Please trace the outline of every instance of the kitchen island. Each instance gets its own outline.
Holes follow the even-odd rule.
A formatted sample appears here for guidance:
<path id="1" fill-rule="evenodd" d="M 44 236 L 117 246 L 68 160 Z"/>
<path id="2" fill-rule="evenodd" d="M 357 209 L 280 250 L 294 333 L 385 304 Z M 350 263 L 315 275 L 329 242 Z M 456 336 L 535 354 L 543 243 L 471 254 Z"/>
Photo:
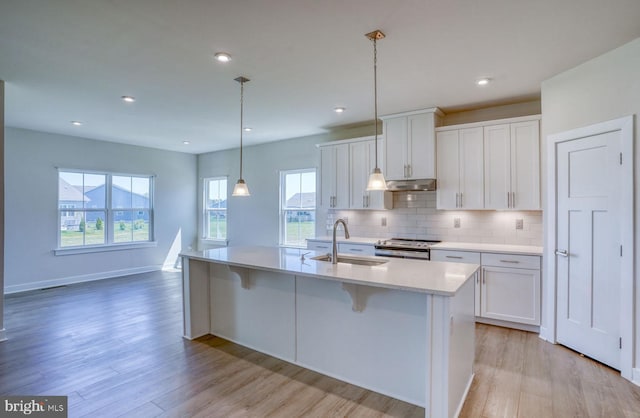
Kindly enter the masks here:
<path id="1" fill-rule="evenodd" d="M 230 247 L 198 252 L 183 252 L 183 272 L 184 338 L 191 339 L 211 334 L 335 378 L 423 407 L 427 417 L 457 417 L 473 377 L 474 343 L 474 281 L 478 265 L 372 257 L 360 257 L 353 261 L 378 265 L 336 264 L 312 259 L 323 254 L 303 250 L 269 247 Z"/>

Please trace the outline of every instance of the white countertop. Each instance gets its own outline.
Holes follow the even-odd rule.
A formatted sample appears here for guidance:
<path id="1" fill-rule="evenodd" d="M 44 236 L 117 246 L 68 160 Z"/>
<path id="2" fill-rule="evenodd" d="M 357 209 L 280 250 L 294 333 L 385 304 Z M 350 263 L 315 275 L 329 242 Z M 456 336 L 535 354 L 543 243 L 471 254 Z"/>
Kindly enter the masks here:
<path id="1" fill-rule="evenodd" d="M 434 244 L 429 248 L 434 249 L 468 251 L 506 253 L 528 255 L 535 255 L 539 256 L 543 255 L 543 247 L 534 246 L 499 244 L 477 243 L 451 242 L 440 242 L 442 243 Z"/>
<path id="2" fill-rule="evenodd" d="M 449 296 L 453 296 L 458 290 L 478 269 L 480 265 L 378 257 L 358 257 L 362 258 L 385 259 L 389 262 L 375 266 L 365 266 L 343 263 L 334 264 L 309 259 L 314 256 L 325 254 L 304 249 L 298 249 L 271 247 L 229 247 L 200 251 L 182 252 L 181 256 L 194 259 L 221 263 L 233 266 L 288 273 L 343 282 Z M 300 256 L 307 252 L 306 258 L 302 261 Z"/>

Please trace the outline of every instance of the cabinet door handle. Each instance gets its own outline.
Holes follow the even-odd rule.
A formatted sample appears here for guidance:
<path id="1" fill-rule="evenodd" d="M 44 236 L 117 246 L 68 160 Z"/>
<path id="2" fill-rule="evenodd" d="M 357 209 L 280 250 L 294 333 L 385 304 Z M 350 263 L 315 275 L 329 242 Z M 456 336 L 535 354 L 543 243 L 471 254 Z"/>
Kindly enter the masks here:
<path id="1" fill-rule="evenodd" d="M 353 249 L 348 250 L 351 252 L 363 252 L 363 249 L 351 248 Z"/>
<path id="2" fill-rule="evenodd" d="M 514 208 L 516 207 L 515 198 L 515 192 L 511 192 L 511 207 Z"/>
<path id="3" fill-rule="evenodd" d="M 516 260 L 500 260 L 500 262 L 505 263 L 517 264 L 520 262 Z"/>
<path id="4" fill-rule="evenodd" d="M 511 196 L 510 192 L 507 192 L 507 208 L 511 208 Z"/>
<path id="5" fill-rule="evenodd" d="M 362 197 L 362 207 L 365 208 L 366 208 L 366 197 L 364 194 Z"/>
<path id="6" fill-rule="evenodd" d="M 459 193 L 456 193 L 455 202 L 455 207 L 458 208 L 459 206 L 459 198 L 458 200 L 459 196 Z"/>
<path id="7" fill-rule="evenodd" d="M 479 272 L 477 272 L 475 273 L 476 277 L 476 283 L 479 284 L 480 282 L 480 276 Z"/>
<path id="8" fill-rule="evenodd" d="M 370 196 L 368 195 L 366 196 L 367 208 L 371 207 L 370 206 Z"/>
<path id="9" fill-rule="evenodd" d="M 408 169 L 408 173 L 407 177 L 412 177 L 412 168 L 411 164 L 409 164 L 407 165 Z"/>
<path id="10" fill-rule="evenodd" d="M 462 208 L 463 206 L 463 193 L 460 193 L 460 203 L 459 207 Z"/>
<path id="11" fill-rule="evenodd" d="M 567 250 L 555 250 L 555 255 L 561 256 L 564 257 L 568 257 L 568 255 L 569 255 Z"/>
<path id="12" fill-rule="evenodd" d="M 444 257 L 452 259 L 461 259 L 464 257 L 459 256 L 455 256 L 447 255 Z"/>

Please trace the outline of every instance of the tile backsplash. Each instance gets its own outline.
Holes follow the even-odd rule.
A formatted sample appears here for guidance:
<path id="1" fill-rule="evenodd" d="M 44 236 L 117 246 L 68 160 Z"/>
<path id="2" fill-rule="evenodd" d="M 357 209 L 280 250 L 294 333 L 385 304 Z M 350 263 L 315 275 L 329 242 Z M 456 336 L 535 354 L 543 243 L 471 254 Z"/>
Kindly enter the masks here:
<path id="1" fill-rule="evenodd" d="M 436 209 L 436 192 L 397 192 L 393 193 L 394 209 L 385 211 L 331 210 L 327 213 L 318 214 L 319 235 L 327 235 L 329 231 L 324 231 L 322 227 L 341 217 L 347 217 L 350 235 L 362 237 L 383 238 L 399 237 L 450 241 L 542 246 L 543 237 L 542 222 L 542 211 L 445 211 Z M 517 223 L 521 223 L 521 229 L 516 229 Z"/>

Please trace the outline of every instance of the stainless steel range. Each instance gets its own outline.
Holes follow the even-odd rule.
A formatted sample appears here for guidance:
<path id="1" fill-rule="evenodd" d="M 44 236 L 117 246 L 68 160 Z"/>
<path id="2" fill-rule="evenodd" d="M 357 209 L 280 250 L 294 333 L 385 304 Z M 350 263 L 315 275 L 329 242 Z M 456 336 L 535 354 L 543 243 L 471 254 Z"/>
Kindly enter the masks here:
<path id="1" fill-rule="evenodd" d="M 375 255 L 390 257 L 430 260 L 430 246 L 441 241 L 398 238 L 393 238 L 388 240 L 380 240 L 375 245 Z"/>

